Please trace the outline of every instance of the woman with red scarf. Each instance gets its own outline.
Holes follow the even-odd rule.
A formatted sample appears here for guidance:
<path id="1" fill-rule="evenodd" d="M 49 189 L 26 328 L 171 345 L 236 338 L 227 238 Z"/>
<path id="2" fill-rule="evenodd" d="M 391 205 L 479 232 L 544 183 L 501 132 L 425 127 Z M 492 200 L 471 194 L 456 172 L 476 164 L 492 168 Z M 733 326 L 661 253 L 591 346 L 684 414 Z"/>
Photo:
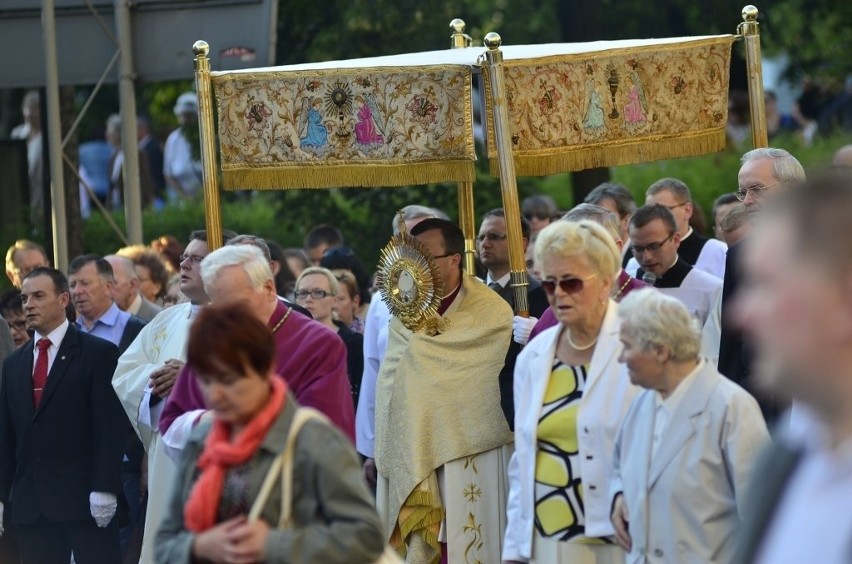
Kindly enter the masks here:
<path id="1" fill-rule="evenodd" d="M 273 462 L 283 452 L 298 405 L 274 370 L 275 346 L 271 332 L 245 308 L 237 305 L 225 307 L 209 306 L 200 311 L 190 331 L 187 361 L 197 368 L 205 399 L 213 414 L 212 421 L 202 422 L 194 431 L 180 463 L 166 519 L 157 534 L 156 560 L 162 563 L 203 562 L 242 563 L 267 562 L 373 562 L 383 553 L 384 538 L 372 498 L 361 476 L 359 461 L 347 438 L 324 421 L 309 419 L 295 437 L 292 478 L 292 520 L 288 528 L 277 528 L 282 508 L 281 479 L 277 477 L 256 521 L 247 518 Z"/>

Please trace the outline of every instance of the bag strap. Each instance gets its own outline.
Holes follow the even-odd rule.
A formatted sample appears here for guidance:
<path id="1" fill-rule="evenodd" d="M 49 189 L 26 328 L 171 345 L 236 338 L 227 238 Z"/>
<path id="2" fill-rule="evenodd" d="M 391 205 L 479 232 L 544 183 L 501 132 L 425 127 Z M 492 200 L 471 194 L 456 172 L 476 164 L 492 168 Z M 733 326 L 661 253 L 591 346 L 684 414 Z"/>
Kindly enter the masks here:
<path id="1" fill-rule="evenodd" d="M 249 521 L 257 520 L 267 502 L 277 477 L 281 479 L 281 504 L 278 528 L 284 529 L 289 527 L 292 514 L 292 484 L 293 462 L 296 438 L 304 424 L 311 419 L 319 420 L 329 423 L 329 421 L 323 414 L 312 408 L 306 407 L 298 407 L 292 419 L 284 450 L 275 458 L 265 478 L 258 495 L 252 506 L 248 517 Z"/>

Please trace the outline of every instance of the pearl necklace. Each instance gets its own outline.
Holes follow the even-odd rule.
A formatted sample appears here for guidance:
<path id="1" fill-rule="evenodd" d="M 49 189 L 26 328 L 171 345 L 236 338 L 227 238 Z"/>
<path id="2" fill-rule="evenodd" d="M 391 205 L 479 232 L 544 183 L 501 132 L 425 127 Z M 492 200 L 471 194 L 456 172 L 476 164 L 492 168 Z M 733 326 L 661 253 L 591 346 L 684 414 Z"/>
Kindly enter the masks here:
<path id="1" fill-rule="evenodd" d="M 582 346 L 577 345 L 571 338 L 570 331 L 568 330 L 565 335 L 568 342 L 571 347 L 573 347 L 576 351 L 580 352 L 588 350 L 594 346 L 598 339 L 597 335 L 589 344 Z"/>

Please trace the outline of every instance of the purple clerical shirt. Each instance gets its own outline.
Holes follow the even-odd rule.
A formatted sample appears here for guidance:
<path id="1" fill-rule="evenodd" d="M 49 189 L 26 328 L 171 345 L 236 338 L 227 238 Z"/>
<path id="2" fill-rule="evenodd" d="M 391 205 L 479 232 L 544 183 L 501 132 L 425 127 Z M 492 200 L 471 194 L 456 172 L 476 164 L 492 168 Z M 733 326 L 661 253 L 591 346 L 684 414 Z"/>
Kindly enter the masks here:
<path id="1" fill-rule="evenodd" d="M 641 288 L 648 287 L 646 283 L 630 276 L 626 271 L 622 270 L 618 278 L 615 283 L 619 291 L 614 297 L 615 301 L 620 301 L 630 292 Z M 536 336 L 548 328 L 556 325 L 558 322 L 554 313 L 552 307 L 548 307 L 531 331 L 528 342 Z"/>
<path id="2" fill-rule="evenodd" d="M 344 343 L 333 330 L 297 312 L 293 311 L 275 333 L 277 374 L 285 380 L 289 390 L 301 405 L 312 407 L 323 413 L 354 443 L 354 411 L 347 371 L 347 355 Z M 193 410 L 207 408 L 193 368 L 186 364 L 181 372 L 168 398 L 159 421 L 160 432 L 164 435 L 175 419 L 181 415 Z M 280 302 L 267 325 L 271 328 L 275 328 L 290 308 Z"/>

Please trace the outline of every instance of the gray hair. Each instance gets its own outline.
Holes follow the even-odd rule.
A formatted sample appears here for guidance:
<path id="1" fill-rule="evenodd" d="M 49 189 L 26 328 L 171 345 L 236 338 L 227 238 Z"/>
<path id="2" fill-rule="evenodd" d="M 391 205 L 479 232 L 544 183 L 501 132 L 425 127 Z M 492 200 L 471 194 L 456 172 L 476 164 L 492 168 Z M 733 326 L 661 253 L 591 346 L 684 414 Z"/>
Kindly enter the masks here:
<path id="1" fill-rule="evenodd" d="M 773 175 L 776 180 L 783 183 L 804 182 L 806 179 L 805 171 L 800 162 L 786 150 L 778 148 L 759 148 L 746 152 L 741 158 L 741 164 L 761 159 L 772 159 L 773 163 Z"/>
<path id="2" fill-rule="evenodd" d="M 246 244 L 231 246 L 226 246 L 210 253 L 201 263 L 201 275 L 206 292 L 215 281 L 224 267 L 239 266 L 246 274 L 253 288 L 260 290 L 267 281 L 275 281 L 269 264 L 262 252 L 257 246 Z"/>
<path id="3" fill-rule="evenodd" d="M 679 300 L 653 289 L 643 289 L 629 293 L 619 304 L 618 315 L 622 322 L 622 331 L 636 340 L 643 350 L 649 350 L 654 346 L 662 346 L 668 348 L 672 361 L 686 361 L 698 358 L 701 344 L 701 331 L 696 320 Z"/>
<path id="4" fill-rule="evenodd" d="M 619 215 L 623 218 L 635 212 L 637 206 L 635 201 L 627 188 L 620 184 L 607 182 L 599 185 L 592 190 L 585 198 L 584 203 L 587 203 L 599 205 L 602 200 L 611 199 L 615 204 Z"/>
<path id="5" fill-rule="evenodd" d="M 599 224 L 609 233 L 616 242 L 621 240 L 621 230 L 618 216 L 613 212 L 605 208 L 598 205 L 587 203 L 581 203 L 570 210 L 562 216 L 561 220 L 572 221 L 589 220 Z"/>
<path id="6" fill-rule="evenodd" d="M 438 218 L 440 219 L 449 220 L 449 217 L 443 212 L 437 209 L 425 206 L 412 204 L 404 207 L 398 211 L 402 212 L 404 221 L 416 219 Z M 397 234 L 399 231 L 397 224 L 398 218 L 398 214 L 395 214 L 392 223 L 393 234 Z"/>
<path id="7" fill-rule="evenodd" d="M 114 274 L 119 271 L 123 272 L 125 277 L 130 280 L 139 279 L 139 277 L 133 261 L 126 257 L 113 254 L 104 257 L 113 267 Z"/>

